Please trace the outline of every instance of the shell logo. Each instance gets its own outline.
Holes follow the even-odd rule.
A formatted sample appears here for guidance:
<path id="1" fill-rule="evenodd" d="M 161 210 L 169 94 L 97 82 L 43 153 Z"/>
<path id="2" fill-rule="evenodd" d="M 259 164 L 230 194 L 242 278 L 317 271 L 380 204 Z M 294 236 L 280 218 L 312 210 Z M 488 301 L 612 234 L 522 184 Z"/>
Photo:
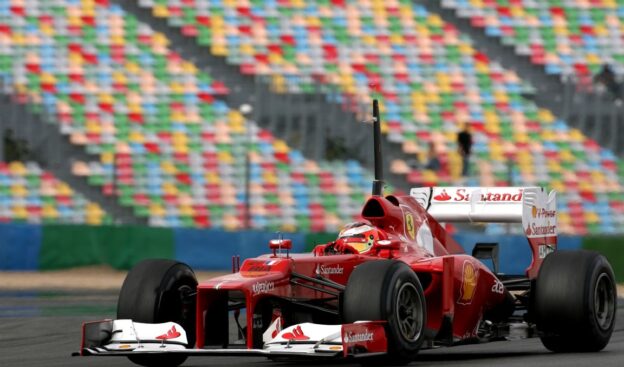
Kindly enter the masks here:
<path id="1" fill-rule="evenodd" d="M 533 205 L 532 208 L 532 217 L 535 218 L 536 218 L 538 210 L 536 206 Z"/>
<path id="2" fill-rule="evenodd" d="M 478 272 L 474 265 L 468 260 L 465 260 L 463 265 L 462 274 L 462 282 L 460 290 L 460 294 L 459 298 L 457 302 L 459 304 L 466 305 L 471 304 L 477 287 L 478 281 Z"/>

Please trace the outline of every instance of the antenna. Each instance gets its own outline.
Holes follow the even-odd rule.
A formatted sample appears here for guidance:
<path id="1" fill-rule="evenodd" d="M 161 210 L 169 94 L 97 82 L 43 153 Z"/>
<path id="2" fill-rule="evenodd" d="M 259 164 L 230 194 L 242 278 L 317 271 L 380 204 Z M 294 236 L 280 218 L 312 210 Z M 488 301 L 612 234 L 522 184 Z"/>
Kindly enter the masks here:
<path id="1" fill-rule="evenodd" d="M 379 113 L 378 100 L 374 98 L 373 103 L 373 127 L 374 149 L 374 173 L 375 175 L 372 188 L 372 196 L 382 196 L 383 192 L 384 183 L 383 178 L 383 167 L 381 147 L 381 130 L 380 126 L 381 122 Z"/>

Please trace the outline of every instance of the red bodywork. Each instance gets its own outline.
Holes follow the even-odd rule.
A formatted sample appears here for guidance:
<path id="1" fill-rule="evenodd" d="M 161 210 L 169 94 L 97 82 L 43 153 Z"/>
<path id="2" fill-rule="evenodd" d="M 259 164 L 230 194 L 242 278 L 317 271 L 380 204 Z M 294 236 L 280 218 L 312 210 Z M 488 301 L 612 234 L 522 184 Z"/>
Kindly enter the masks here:
<path id="1" fill-rule="evenodd" d="M 253 320 L 254 310 L 260 301 L 269 297 L 306 302 L 330 297 L 325 292 L 301 286 L 292 281 L 294 273 L 313 278 L 320 276 L 345 286 L 350 274 L 356 266 L 364 262 L 382 259 L 396 259 L 409 265 L 421 280 L 427 304 L 427 329 L 433 337 L 439 334 L 444 326 L 444 320 L 450 320 L 452 341 L 477 337 L 477 331 L 484 314 L 504 303 L 508 293 L 496 276 L 484 265 L 472 256 L 465 254 L 461 246 L 449 236 L 443 227 L 410 196 L 391 196 L 385 197 L 371 196 L 362 210 L 363 218 L 386 234 L 385 245 L 375 244 L 371 250 L 365 254 L 325 255 L 324 250 L 327 245 L 319 245 L 312 253 L 291 255 L 281 254 L 266 255 L 244 261 L 239 272 L 201 282 L 198 287 L 197 300 L 197 348 L 206 347 L 205 330 L 211 326 L 205 323 L 206 314 L 212 311 L 211 305 L 222 292 L 233 291 L 241 292 L 244 297 L 247 327 L 246 332 L 247 348 L 254 348 Z M 417 241 L 418 230 L 425 225 L 429 228 L 433 241 L 433 249 L 427 249 Z M 535 274 L 541 262 L 534 262 L 526 273 Z"/>

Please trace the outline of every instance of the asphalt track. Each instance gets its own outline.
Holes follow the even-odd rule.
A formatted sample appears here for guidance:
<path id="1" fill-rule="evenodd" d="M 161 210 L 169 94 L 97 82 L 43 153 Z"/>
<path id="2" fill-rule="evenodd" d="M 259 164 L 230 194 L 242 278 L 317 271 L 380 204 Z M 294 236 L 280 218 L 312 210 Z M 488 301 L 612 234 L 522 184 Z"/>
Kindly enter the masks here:
<path id="1" fill-rule="evenodd" d="M 30 292 L 0 292 L 0 367 L 27 367 L 70 367 L 74 366 L 95 367 L 129 367 L 134 365 L 122 357 L 70 357 L 72 352 L 78 351 L 80 339 L 79 333 L 81 322 L 87 320 L 96 320 L 114 316 L 117 293 L 52 293 Z M 538 339 L 516 340 L 422 351 L 411 366 L 547 366 L 551 367 L 564 366 L 624 366 L 624 303 L 620 300 L 615 331 L 610 343 L 603 352 L 588 354 L 554 354 L 545 350 Z M 271 362 L 264 358 L 207 357 L 197 357 L 188 359 L 184 366 L 236 366 L 240 367 L 259 366 L 312 366 L 316 364 L 299 362 L 295 364 Z M 323 362 L 323 366 L 356 366 L 352 364 L 341 363 L 331 364 Z"/>

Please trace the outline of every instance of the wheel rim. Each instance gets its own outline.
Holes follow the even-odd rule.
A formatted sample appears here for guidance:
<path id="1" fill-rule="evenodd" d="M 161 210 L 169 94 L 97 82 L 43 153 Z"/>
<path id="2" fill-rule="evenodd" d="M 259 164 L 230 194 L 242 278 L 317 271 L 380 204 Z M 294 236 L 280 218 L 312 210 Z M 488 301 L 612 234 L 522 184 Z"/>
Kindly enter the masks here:
<path id="1" fill-rule="evenodd" d="M 194 291 L 191 287 L 187 285 L 183 285 L 178 288 L 179 301 L 180 309 L 179 307 L 180 313 L 180 319 L 183 323 L 187 323 L 189 319 L 191 319 L 195 310 L 194 307 L 194 303 L 189 295 Z"/>
<path id="2" fill-rule="evenodd" d="M 399 288 L 395 309 L 395 313 L 399 330 L 403 338 L 409 341 L 415 341 L 420 337 L 422 330 L 423 323 L 422 304 L 422 299 L 414 284 L 410 283 L 405 283 Z"/>
<path id="3" fill-rule="evenodd" d="M 594 314 L 597 324 L 602 330 L 606 330 L 610 328 L 612 323 L 615 311 L 615 297 L 613 289 L 613 284 L 609 276 L 605 273 L 601 273 L 599 276 L 594 289 Z"/>

